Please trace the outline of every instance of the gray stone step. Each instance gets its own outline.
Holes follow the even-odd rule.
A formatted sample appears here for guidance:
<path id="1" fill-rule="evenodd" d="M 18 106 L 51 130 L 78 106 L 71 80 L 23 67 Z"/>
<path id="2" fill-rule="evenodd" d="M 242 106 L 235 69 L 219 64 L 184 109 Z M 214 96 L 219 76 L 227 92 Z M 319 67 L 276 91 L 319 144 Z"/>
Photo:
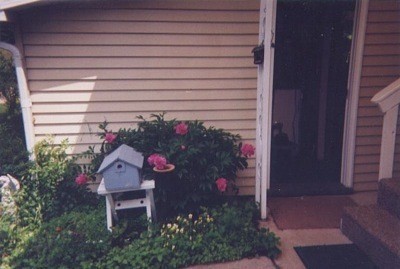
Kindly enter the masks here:
<path id="1" fill-rule="evenodd" d="M 376 205 L 370 206 L 349 207 L 345 209 L 342 219 L 341 227 L 342 233 L 355 243 L 358 247 L 364 251 L 378 267 L 387 269 L 400 268 L 400 220 Z"/>
<path id="2" fill-rule="evenodd" d="M 378 195 L 378 199 L 377 201 L 379 206 L 395 216 L 400 219 L 400 180 L 396 179 L 382 179 L 379 183 Z"/>

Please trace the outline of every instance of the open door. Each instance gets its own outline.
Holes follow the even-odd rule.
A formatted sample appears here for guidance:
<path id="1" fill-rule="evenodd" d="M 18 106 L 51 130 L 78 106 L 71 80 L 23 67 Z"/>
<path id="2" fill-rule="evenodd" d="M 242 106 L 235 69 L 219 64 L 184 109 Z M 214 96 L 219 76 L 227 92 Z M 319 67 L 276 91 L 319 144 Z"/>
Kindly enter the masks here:
<path id="1" fill-rule="evenodd" d="M 323 194 L 338 194 L 351 192 L 341 184 L 341 176 L 342 152 L 350 52 L 352 42 L 355 1 L 317 1 L 303 0 L 301 1 L 278 1 L 277 5 L 275 63 L 274 69 L 273 106 L 273 121 L 271 149 L 271 193 L 275 195 L 292 196 Z"/>

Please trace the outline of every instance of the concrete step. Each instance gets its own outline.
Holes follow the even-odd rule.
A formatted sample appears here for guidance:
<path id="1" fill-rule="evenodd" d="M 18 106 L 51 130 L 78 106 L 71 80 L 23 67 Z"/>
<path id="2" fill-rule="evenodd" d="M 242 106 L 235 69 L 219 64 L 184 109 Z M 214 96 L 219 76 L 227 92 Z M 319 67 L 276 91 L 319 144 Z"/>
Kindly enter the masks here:
<path id="1" fill-rule="evenodd" d="M 378 205 L 382 208 L 388 211 L 395 216 L 400 219 L 400 180 L 391 178 L 392 179 L 383 179 L 379 182 L 378 197 Z"/>
<path id="2" fill-rule="evenodd" d="M 370 206 L 362 206 L 345 208 L 342 219 L 341 228 L 343 234 L 345 235 L 367 254 L 378 267 L 387 269 L 400 268 L 400 220 L 376 205 L 372 205 Z"/>

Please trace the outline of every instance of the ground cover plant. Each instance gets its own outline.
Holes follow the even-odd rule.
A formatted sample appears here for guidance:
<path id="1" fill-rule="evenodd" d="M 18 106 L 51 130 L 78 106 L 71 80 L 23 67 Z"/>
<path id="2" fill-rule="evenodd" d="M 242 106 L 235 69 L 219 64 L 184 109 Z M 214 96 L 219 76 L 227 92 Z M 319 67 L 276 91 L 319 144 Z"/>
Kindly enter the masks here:
<path id="1" fill-rule="evenodd" d="M 130 245 L 122 249 L 116 248 L 110 251 L 108 255 L 88 268 L 180 268 L 185 266 L 215 262 L 222 262 L 260 255 L 264 255 L 273 259 L 281 252 L 278 248 L 279 239 L 272 233 L 265 229 L 258 230 L 253 222 L 257 209 L 253 203 L 245 203 L 244 205 L 226 204 L 210 210 L 203 207 L 202 213 L 196 216 L 192 214 L 178 216 L 157 229 L 152 229 L 143 233 L 138 240 L 133 241 Z"/>

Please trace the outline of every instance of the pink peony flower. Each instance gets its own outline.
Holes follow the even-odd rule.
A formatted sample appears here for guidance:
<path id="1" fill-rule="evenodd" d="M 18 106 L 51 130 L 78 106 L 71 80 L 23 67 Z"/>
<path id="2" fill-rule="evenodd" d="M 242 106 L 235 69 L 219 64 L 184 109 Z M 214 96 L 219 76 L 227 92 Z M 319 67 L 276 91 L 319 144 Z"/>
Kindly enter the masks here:
<path id="1" fill-rule="evenodd" d="M 110 142 L 110 144 L 114 142 L 117 136 L 118 135 L 116 135 L 111 132 L 107 132 L 105 135 L 105 139 L 109 144 Z"/>
<path id="2" fill-rule="evenodd" d="M 154 167 L 155 165 L 156 169 L 161 170 L 165 169 L 165 165 L 167 164 L 166 160 L 163 156 L 159 155 L 154 158 Z"/>
<path id="3" fill-rule="evenodd" d="M 218 178 L 216 181 L 216 183 L 217 187 L 220 192 L 225 192 L 227 188 L 227 180 L 224 178 Z"/>
<path id="4" fill-rule="evenodd" d="M 79 175 L 78 175 L 75 180 L 76 184 L 79 185 L 83 185 L 87 183 L 88 179 L 87 175 L 83 173 Z"/>
<path id="5" fill-rule="evenodd" d="M 160 170 L 164 169 L 166 164 L 166 158 L 158 154 L 153 154 L 149 156 L 147 160 L 150 166 L 154 166 L 158 169 Z"/>
<path id="6" fill-rule="evenodd" d="M 154 166 L 154 160 L 156 156 L 159 156 L 159 154 L 153 154 L 149 156 L 147 160 L 150 166 Z"/>
<path id="7" fill-rule="evenodd" d="M 181 145 L 181 150 L 184 150 L 182 151 L 186 150 L 186 146 L 185 145 Z"/>
<path id="8" fill-rule="evenodd" d="M 255 154 L 255 147 L 250 144 L 245 144 L 241 147 L 241 151 L 242 153 L 245 157 L 249 157 Z"/>
<path id="9" fill-rule="evenodd" d="M 176 134 L 183 135 L 187 134 L 188 132 L 188 125 L 186 125 L 186 124 L 182 122 L 177 125 L 175 127 Z"/>

